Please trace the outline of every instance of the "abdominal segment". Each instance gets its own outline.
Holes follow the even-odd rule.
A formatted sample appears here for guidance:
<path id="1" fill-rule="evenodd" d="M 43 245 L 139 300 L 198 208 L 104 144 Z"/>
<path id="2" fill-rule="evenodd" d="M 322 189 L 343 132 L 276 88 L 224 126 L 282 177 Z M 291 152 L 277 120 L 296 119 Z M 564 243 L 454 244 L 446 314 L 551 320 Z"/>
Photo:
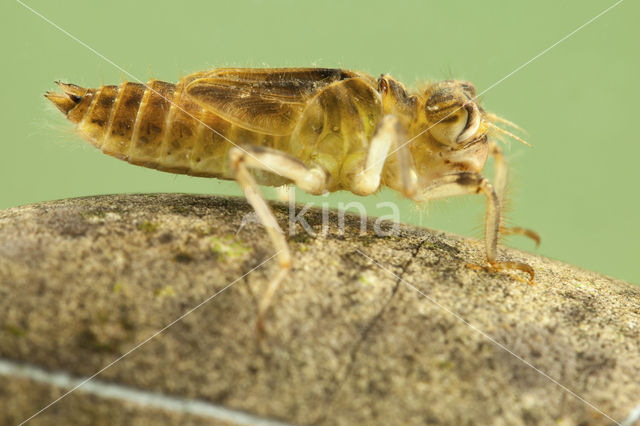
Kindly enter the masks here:
<path id="1" fill-rule="evenodd" d="M 235 144 L 246 144 L 271 145 L 275 142 L 273 136 L 257 134 L 238 127 L 192 102 L 182 93 L 183 83 L 174 84 L 156 80 L 152 80 L 146 84 L 126 82 L 118 86 L 109 85 L 94 89 L 84 89 L 74 85 L 59 83 L 65 94 L 48 92 L 46 96 L 74 123 L 81 136 L 106 153 L 134 164 L 169 172 L 227 179 L 233 179 L 228 162 L 228 151 Z"/>
<path id="2" fill-rule="evenodd" d="M 119 85 L 108 85 L 93 89 L 86 89 L 72 84 L 58 83 L 64 94 L 50 92 L 45 95 L 74 123 L 79 134 L 107 154 L 135 164 L 168 172 L 226 179 L 234 179 L 229 160 L 229 150 L 234 147 L 249 146 L 270 148 L 295 157 L 307 165 L 322 168 L 328 176 L 327 190 L 349 189 L 352 174 L 361 168 L 366 156 L 367 145 L 372 136 L 382 110 L 379 97 L 370 82 L 357 78 L 349 78 L 329 84 L 308 99 L 296 99 L 298 85 L 290 89 L 291 83 L 270 82 L 267 90 L 249 90 L 250 96 L 232 90 L 234 97 L 230 98 L 219 95 L 215 102 L 198 101 L 187 92 L 194 79 L 200 78 L 202 74 L 195 74 L 184 78 L 176 84 L 153 80 L 145 84 L 126 82 Z M 259 184 L 276 186 L 286 184 L 288 180 L 265 167 L 255 167 L 250 172 Z M 292 133 L 287 135 L 282 131 L 271 131 L 269 125 L 279 125 L 274 116 L 296 112 Z M 231 108 L 228 104 L 232 101 L 237 103 Z M 256 121 L 256 115 L 264 119 Z"/>

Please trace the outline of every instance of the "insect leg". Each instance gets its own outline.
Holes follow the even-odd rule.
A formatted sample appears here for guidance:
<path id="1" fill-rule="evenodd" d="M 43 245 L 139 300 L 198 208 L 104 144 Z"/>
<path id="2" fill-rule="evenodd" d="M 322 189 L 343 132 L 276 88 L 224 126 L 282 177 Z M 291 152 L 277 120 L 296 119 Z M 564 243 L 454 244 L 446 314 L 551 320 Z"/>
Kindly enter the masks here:
<path id="1" fill-rule="evenodd" d="M 494 269 L 514 269 L 529 273 L 531 283 L 534 277 L 534 270 L 528 265 L 523 263 L 497 260 L 497 250 L 498 234 L 500 226 L 500 202 L 497 193 L 487 179 L 479 174 L 470 172 L 461 172 L 441 177 L 429 183 L 416 198 L 416 201 L 421 201 L 467 194 L 474 194 L 483 193 L 487 199 L 487 209 L 485 223 L 485 246 L 487 261 Z"/>
<path id="2" fill-rule="evenodd" d="M 489 153 L 494 157 L 494 174 L 493 185 L 496 193 L 502 205 L 505 196 L 508 170 L 508 166 L 504 157 L 502 150 L 495 142 L 491 141 L 489 144 Z"/>
<path id="3" fill-rule="evenodd" d="M 395 115 L 386 115 L 382 119 L 369 145 L 364 169 L 355 175 L 352 191 L 360 195 L 366 195 L 374 193 L 379 187 L 384 167 L 391 153 L 397 155 L 397 172 L 400 178 L 400 189 L 404 196 L 411 198 L 417 194 L 417 176 L 411 164 L 411 157 L 408 148 L 404 142 L 405 131 Z"/>
<path id="4" fill-rule="evenodd" d="M 295 184 L 303 189 L 312 193 L 323 193 L 326 179 L 324 172 L 319 169 L 311 169 L 294 157 L 277 150 L 255 146 L 246 146 L 242 149 L 235 147 L 228 152 L 235 178 L 241 187 L 248 201 L 254 209 L 262 225 L 266 227 L 269 236 L 277 252 L 277 258 L 279 262 L 279 269 L 273 277 L 259 303 L 256 325 L 259 337 L 264 333 L 264 318 L 274 295 L 291 268 L 291 254 L 283 232 L 277 222 L 273 213 L 263 197 L 255 180 L 249 171 L 250 168 L 266 170 L 292 180 Z"/>
<path id="5" fill-rule="evenodd" d="M 495 142 L 489 142 L 489 152 L 494 158 L 494 177 L 493 184 L 502 208 L 504 204 L 508 172 L 508 166 L 501 149 Z M 522 235 L 532 239 L 536 244 L 536 248 L 540 243 L 540 236 L 534 231 L 519 227 L 501 227 L 499 231 L 503 234 L 508 235 Z"/>

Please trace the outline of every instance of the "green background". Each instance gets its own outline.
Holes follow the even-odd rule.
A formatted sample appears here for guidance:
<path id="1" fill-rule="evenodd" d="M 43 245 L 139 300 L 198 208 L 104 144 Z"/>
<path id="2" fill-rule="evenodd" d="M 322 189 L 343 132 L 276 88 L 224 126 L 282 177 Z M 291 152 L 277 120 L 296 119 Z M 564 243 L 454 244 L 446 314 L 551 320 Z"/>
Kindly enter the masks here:
<path id="1" fill-rule="evenodd" d="M 304 66 L 343 67 L 377 74 L 388 73 L 411 86 L 428 79 L 465 78 L 483 91 L 611 5 L 611 0 L 556 2 L 457 1 L 347 2 L 257 1 L 211 2 L 54 1 L 30 0 L 26 4 L 134 76 L 174 81 L 187 74 L 218 66 Z M 484 107 L 525 127 L 532 150 L 513 141 L 506 149 L 511 168 L 511 223 L 535 229 L 543 238 L 538 253 L 633 282 L 640 282 L 638 263 L 640 233 L 637 161 L 640 157 L 640 140 L 637 129 L 640 93 L 638 44 L 640 37 L 637 21 L 640 11 L 637 1 L 627 0 L 491 89 L 482 98 Z M 102 193 L 143 192 L 188 192 L 214 194 L 241 194 L 235 183 L 168 174 L 134 166 L 104 155 L 74 135 L 69 124 L 41 95 L 55 88 L 53 81 L 59 79 L 89 87 L 135 80 L 17 2 L 5 0 L 0 5 L 3 65 L 0 69 L 2 85 L 0 161 L 0 208 L 47 200 Z M 483 201 L 477 196 L 432 203 L 424 212 L 390 191 L 362 199 L 372 216 L 390 213 L 374 206 L 385 199 L 400 202 L 403 221 L 477 237 L 482 235 Z M 324 199 L 296 193 L 297 200 L 336 203 L 357 198 L 343 192 Z M 523 249 L 534 249 L 531 242 L 513 237 L 508 244 Z"/>

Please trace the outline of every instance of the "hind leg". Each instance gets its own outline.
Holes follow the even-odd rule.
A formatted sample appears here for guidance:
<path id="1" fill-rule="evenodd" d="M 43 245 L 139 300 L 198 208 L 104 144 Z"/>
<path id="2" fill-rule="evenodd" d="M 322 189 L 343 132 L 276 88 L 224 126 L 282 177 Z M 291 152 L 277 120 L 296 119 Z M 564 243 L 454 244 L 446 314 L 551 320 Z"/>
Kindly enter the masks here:
<path id="1" fill-rule="evenodd" d="M 262 336 L 264 332 L 264 320 L 274 295 L 291 268 L 291 254 L 284 234 L 277 222 L 273 213 L 263 197 L 255 180 L 249 171 L 250 168 L 268 171 L 289 179 L 299 187 L 308 192 L 318 194 L 324 192 L 326 183 L 326 174 L 320 168 L 310 168 L 295 158 L 281 151 L 257 146 L 246 146 L 241 149 L 236 146 L 229 151 L 229 157 L 234 175 L 236 180 L 241 187 L 248 201 L 255 211 L 261 224 L 266 227 L 269 236 L 276 251 L 279 268 L 269 282 L 268 286 L 259 303 L 256 324 L 258 336 Z"/>

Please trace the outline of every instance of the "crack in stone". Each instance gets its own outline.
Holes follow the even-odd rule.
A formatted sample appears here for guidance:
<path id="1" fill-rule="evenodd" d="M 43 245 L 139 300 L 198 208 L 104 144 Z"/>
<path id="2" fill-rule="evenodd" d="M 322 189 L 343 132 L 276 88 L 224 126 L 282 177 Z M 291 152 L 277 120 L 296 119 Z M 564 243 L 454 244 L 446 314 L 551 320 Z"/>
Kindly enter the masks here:
<path id="1" fill-rule="evenodd" d="M 311 422 L 311 424 L 318 424 L 323 422 L 327 418 L 327 413 L 330 409 L 343 386 L 350 376 L 356 361 L 358 353 L 362 345 L 365 341 L 374 327 L 386 312 L 399 289 L 404 275 L 406 271 L 418 254 L 420 250 L 427 241 L 427 239 L 422 239 L 413 250 L 410 257 L 403 265 L 390 295 L 380 310 L 369 322 L 362 331 L 359 338 L 352 347 L 349 357 L 349 361 L 344 370 L 345 371 L 343 379 L 337 384 L 333 392 L 328 396 L 326 404 L 323 408 L 321 415 Z"/>

